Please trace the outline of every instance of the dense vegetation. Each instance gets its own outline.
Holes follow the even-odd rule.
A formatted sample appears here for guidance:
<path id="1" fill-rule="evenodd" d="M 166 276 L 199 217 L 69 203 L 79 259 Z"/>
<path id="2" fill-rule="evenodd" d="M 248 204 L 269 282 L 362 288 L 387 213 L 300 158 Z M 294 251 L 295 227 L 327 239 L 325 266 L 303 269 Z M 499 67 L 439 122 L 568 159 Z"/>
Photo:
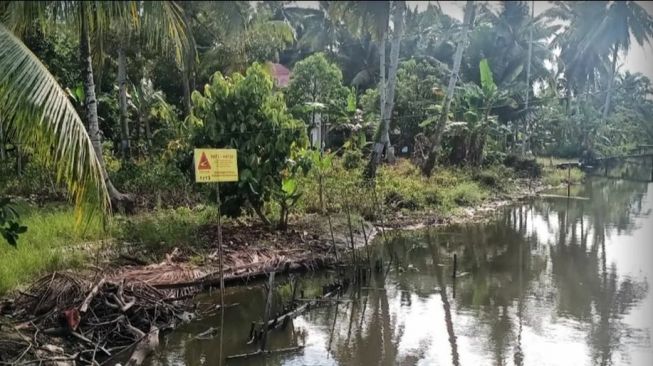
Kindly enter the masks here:
<path id="1" fill-rule="evenodd" d="M 383 203 L 396 212 L 403 210 L 431 210 L 442 213 L 459 206 L 475 206 L 490 194 L 509 191 L 515 178 L 533 177 L 540 172 L 534 156 L 591 159 L 598 156 L 625 153 L 642 144 L 653 144 L 653 88 L 648 77 L 620 68 L 634 41 L 641 46 L 653 38 L 653 18 L 636 2 L 557 2 L 535 17 L 528 2 L 504 2 L 492 5 L 467 1 L 462 22 L 445 13 L 435 2 L 420 11 L 400 2 L 321 2 L 315 9 L 288 2 L 141 2 L 7 1 L 0 4 L 0 233 L 13 245 L 39 226 L 30 208 L 21 221 L 6 197 L 25 197 L 40 203 L 68 196 L 76 202 L 78 220 L 105 209 L 108 196 L 114 209 L 131 213 L 211 204 L 216 198 L 212 187 L 193 184 L 192 151 L 193 147 L 228 147 L 238 149 L 240 181 L 223 187 L 223 213 L 231 216 L 254 215 L 270 226 L 285 228 L 290 212 L 336 212 L 350 205 L 365 218 L 378 219 L 379 211 L 367 198 L 373 183 Z M 278 77 L 279 63 L 292 70 L 288 86 Z M 554 185 L 567 178 L 552 172 L 547 181 Z M 93 222 L 93 234 L 79 234 L 76 240 L 100 237 Z"/>

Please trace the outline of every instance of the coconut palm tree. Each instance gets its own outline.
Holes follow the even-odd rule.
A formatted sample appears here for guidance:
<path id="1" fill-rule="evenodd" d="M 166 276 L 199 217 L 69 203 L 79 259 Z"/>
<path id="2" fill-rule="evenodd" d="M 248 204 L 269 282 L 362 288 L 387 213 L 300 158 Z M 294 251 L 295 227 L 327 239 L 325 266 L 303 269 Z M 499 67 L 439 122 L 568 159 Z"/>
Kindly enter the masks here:
<path id="1" fill-rule="evenodd" d="M 53 169 L 59 182 L 66 185 L 69 195 L 75 203 L 77 217 L 80 221 L 88 212 L 84 208 L 95 207 L 105 211 L 109 206 L 108 192 L 103 177 L 103 169 L 93 143 L 67 95 L 47 69 L 29 49 L 8 29 L 0 23 L 0 69 L 4 71 L 0 75 L 0 113 L 2 117 L 4 131 L 10 133 L 15 140 L 32 147 L 34 152 L 44 159 Z"/>
<path id="2" fill-rule="evenodd" d="M 384 148 L 390 146 L 389 135 L 389 119 L 385 117 L 387 92 L 386 73 L 386 44 L 389 25 L 391 5 L 389 1 L 368 2 L 346 1 L 341 2 L 334 2 L 330 8 L 333 17 L 337 19 L 341 19 L 352 32 L 357 35 L 363 35 L 367 33 L 371 35 L 373 40 L 378 44 L 379 54 L 379 62 L 380 80 L 379 84 L 380 106 L 380 120 L 375 143 L 365 175 L 370 178 L 374 177 Z"/>
<path id="3" fill-rule="evenodd" d="M 560 49 L 559 64 L 558 62 L 559 71 L 563 76 L 565 83 L 565 91 L 568 107 L 571 102 L 571 98 L 590 91 L 596 80 L 597 71 L 602 68 L 606 60 L 605 55 L 607 48 L 604 43 L 598 43 L 603 39 L 591 39 L 605 15 L 605 11 L 608 1 L 593 1 L 591 2 L 556 2 L 555 6 L 544 12 L 543 16 L 549 19 L 558 20 L 568 24 L 563 31 L 557 34 L 551 42 L 552 47 Z"/>
<path id="4" fill-rule="evenodd" d="M 380 84 L 379 88 L 380 100 L 380 121 L 375 144 L 365 174 L 367 178 L 374 178 L 384 150 L 386 151 L 386 157 L 391 163 L 394 159 L 394 154 L 390 144 L 389 131 L 390 118 L 394 104 L 394 92 L 396 85 L 396 74 L 398 69 L 400 45 L 403 36 L 404 20 L 406 9 L 405 1 L 394 1 L 364 2 L 344 1 L 331 4 L 332 11 L 335 17 L 342 20 L 354 33 L 359 34 L 369 33 L 379 45 L 380 68 Z M 386 82 L 386 41 L 389 28 L 390 15 L 392 15 L 393 28 L 390 59 L 390 63 Z"/>
<path id="5" fill-rule="evenodd" d="M 421 168 L 423 174 L 429 176 L 431 174 L 436 162 L 440 148 L 441 139 L 448 117 L 461 64 L 463 53 L 467 39 L 467 34 L 474 22 L 476 7 L 473 1 L 467 1 L 464 13 L 464 20 L 462 26 L 461 38 L 458 42 L 454 56 L 454 62 L 447 90 L 443 104 L 442 113 L 435 126 L 435 128 L 429 139 L 430 141 L 430 150 L 427 158 Z"/>
<path id="6" fill-rule="evenodd" d="M 653 18 L 639 5 L 633 1 L 617 2 L 598 1 L 596 2 L 557 2 L 555 6 L 546 12 L 547 17 L 568 22 L 567 28 L 554 39 L 554 45 L 560 47 L 563 70 L 567 84 L 567 98 L 569 103 L 573 92 L 577 94 L 584 92 L 587 100 L 591 94 L 591 88 L 598 89 L 601 74 L 605 79 L 605 97 L 601 112 L 601 121 L 605 122 L 609 114 L 614 82 L 617 75 L 617 64 L 620 53 L 627 53 L 631 45 L 630 40 L 632 36 L 638 44 L 642 45 L 653 37 Z M 598 123 L 588 129 L 582 145 L 587 149 L 592 150 L 594 134 L 603 123 Z M 603 95 L 603 89 L 595 92 Z"/>
<path id="7" fill-rule="evenodd" d="M 125 48 L 132 38 L 140 32 L 146 47 L 158 48 L 166 52 L 173 52 L 177 63 L 186 74 L 191 65 L 186 65 L 193 63 L 194 43 L 183 11 L 179 5 L 172 1 L 149 1 L 143 3 L 138 16 L 116 19 L 114 27 L 118 36 L 118 71 L 117 80 L 119 91 L 119 100 L 121 135 L 121 149 L 124 158 L 128 157 L 131 148 L 129 132 L 129 119 L 127 95 L 127 58 L 125 54 Z M 136 10 L 138 2 L 125 3 Z"/>
<path id="8" fill-rule="evenodd" d="M 190 41 L 181 20 L 183 14 L 177 6 L 171 3 L 129 1 L 125 2 L 112 2 L 96 1 L 92 2 L 76 1 L 56 1 L 42 2 L 12 1 L 5 6 L 5 21 L 8 26 L 19 34 L 36 21 L 42 28 L 49 28 L 61 24 L 78 26 L 80 43 L 80 59 L 85 100 L 84 105 L 86 121 L 94 150 L 101 167 L 103 179 L 112 202 L 118 209 L 131 210 L 132 202 L 131 197 L 120 192 L 114 187 L 107 173 L 102 150 L 102 136 L 99 126 L 92 57 L 91 38 L 99 39 L 114 26 L 127 24 L 138 25 L 142 24 L 152 32 L 147 32 L 148 43 L 161 48 L 167 48 L 171 39 L 176 44 Z M 183 47 L 176 49 L 177 60 L 183 58 Z M 173 34 L 174 37 L 160 37 L 161 34 Z"/>
<path id="9" fill-rule="evenodd" d="M 642 47 L 645 41 L 650 44 L 650 41 L 653 36 L 653 17 L 640 5 L 633 1 L 617 1 L 610 4 L 602 23 L 596 31 L 598 37 L 607 39 L 611 53 L 610 60 L 611 64 L 604 106 L 603 105 L 602 117 L 605 121 L 609 112 L 614 82 L 617 75 L 617 63 L 620 51 L 627 55 L 631 45 L 631 36 Z"/>

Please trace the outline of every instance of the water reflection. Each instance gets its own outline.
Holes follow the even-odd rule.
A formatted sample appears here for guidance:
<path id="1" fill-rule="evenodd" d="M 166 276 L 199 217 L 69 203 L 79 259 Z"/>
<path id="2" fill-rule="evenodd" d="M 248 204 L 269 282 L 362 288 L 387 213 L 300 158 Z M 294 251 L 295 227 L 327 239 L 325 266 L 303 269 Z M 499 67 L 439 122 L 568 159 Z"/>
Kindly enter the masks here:
<path id="1" fill-rule="evenodd" d="M 651 365 L 653 360 L 650 337 L 653 302 L 648 286 L 653 267 L 652 231 L 653 227 L 653 185 L 640 182 L 595 178 L 571 193 L 590 200 L 545 199 L 501 212 L 494 221 L 486 224 L 452 226 L 445 229 L 408 233 L 393 238 L 388 246 L 378 245 L 376 255 L 392 259 L 391 271 L 373 276 L 365 287 L 351 289 L 337 305 L 320 308 L 295 319 L 292 327 L 272 333 L 271 349 L 305 344 L 303 352 L 229 363 L 236 365 L 541 365 Z M 180 365 L 216 364 L 218 342 L 193 340 L 194 335 L 217 323 L 217 319 L 210 318 L 187 325 L 166 338 L 164 349 L 151 364 Z M 243 345 L 250 322 L 262 313 L 264 292 L 259 285 L 231 290 L 228 301 L 242 303 L 227 312 L 225 349 L 230 354 L 252 351 Z M 324 277 L 318 276 L 303 283 L 307 292 L 316 291 Z M 453 253 L 458 257 L 458 278 L 451 278 Z M 282 288 L 276 302 L 280 303 L 286 292 Z"/>

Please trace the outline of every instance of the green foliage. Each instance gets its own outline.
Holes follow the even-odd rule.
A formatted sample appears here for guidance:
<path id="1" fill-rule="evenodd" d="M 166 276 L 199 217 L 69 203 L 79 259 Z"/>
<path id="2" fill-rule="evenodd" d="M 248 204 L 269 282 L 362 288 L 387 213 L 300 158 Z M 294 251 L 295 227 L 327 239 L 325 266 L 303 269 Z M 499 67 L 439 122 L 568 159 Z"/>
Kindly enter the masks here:
<path id="1" fill-rule="evenodd" d="M 348 89 L 342 85 L 342 73 L 336 65 L 327 61 L 326 57 L 321 53 L 317 53 L 306 58 L 295 65 L 292 71 L 292 78 L 286 92 L 288 104 L 291 108 L 295 116 L 302 117 L 306 122 L 310 122 L 308 118 L 313 108 L 306 105 L 310 103 L 318 103 L 323 104 L 327 113 L 338 116 L 345 113 L 350 103 L 347 99 L 350 95 Z"/>
<path id="2" fill-rule="evenodd" d="M 542 176 L 542 166 L 534 159 L 526 158 L 522 158 L 518 156 L 512 155 L 508 155 L 505 159 L 503 163 L 506 166 L 514 169 L 517 174 L 522 177 L 531 177 L 536 178 Z"/>
<path id="3" fill-rule="evenodd" d="M 17 245 L 18 235 L 27 232 L 27 226 L 20 225 L 19 220 L 19 216 L 15 209 L 12 206 L 9 198 L 3 197 L 5 198 L 0 198 L 0 235 L 11 245 L 15 247 Z"/>
<path id="4" fill-rule="evenodd" d="M 480 84 L 484 93 L 486 97 L 490 97 L 494 95 L 497 91 L 497 87 L 493 80 L 493 76 L 487 59 L 483 58 L 480 62 L 479 66 L 481 83 Z"/>
<path id="5" fill-rule="evenodd" d="M 156 156 L 154 157 L 141 159 L 122 163 L 119 170 L 111 175 L 114 182 L 128 192 L 132 193 L 140 206 L 146 208 L 152 208 L 164 206 L 174 207 L 191 202 L 192 188 L 189 177 L 181 171 L 174 161 Z"/>
<path id="6" fill-rule="evenodd" d="M 474 206 L 479 204 L 485 197 L 478 185 L 473 182 L 463 182 L 455 187 L 449 192 L 450 198 L 455 203 L 460 206 Z"/>
<path id="7" fill-rule="evenodd" d="M 545 186 L 558 187 L 569 182 L 573 185 L 576 185 L 581 183 L 585 177 L 584 171 L 576 167 L 569 169 L 558 169 L 556 165 L 567 162 L 569 160 L 549 158 L 538 158 L 537 161 L 538 165 L 542 167 L 542 171 L 541 178 L 542 182 Z"/>
<path id="8" fill-rule="evenodd" d="M 77 225 L 74 212 L 70 207 L 57 205 L 50 205 L 38 207 L 18 202 L 15 207 L 21 218 L 21 223 L 30 229 L 21 235 L 17 247 L 13 248 L 6 245 L 0 245 L 0 296 L 19 284 L 50 271 L 73 268 L 83 263 L 89 256 L 93 256 L 99 246 L 97 241 L 108 237 L 103 228 L 102 221 L 97 215 L 81 225 Z"/>
<path id="9" fill-rule="evenodd" d="M 494 165 L 490 167 L 482 170 L 476 171 L 473 174 L 473 179 L 478 182 L 482 185 L 487 188 L 496 190 L 501 191 L 506 191 L 508 187 L 507 184 L 507 180 L 511 178 L 514 174 L 514 171 L 502 165 Z"/>
<path id="10" fill-rule="evenodd" d="M 363 157 L 363 153 L 359 150 L 355 149 L 349 149 L 344 152 L 342 159 L 343 161 L 343 166 L 347 169 L 356 169 L 361 167 Z"/>
<path id="11" fill-rule="evenodd" d="M 120 241 L 142 245 L 144 249 L 154 253 L 157 260 L 176 246 L 183 247 L 194 247 L 200 240 L 200 229 L 206 225 L 217 222 L 217 209 L 213 206 L 199 205 L 193 208 L 182 207 L 170 209 L 160 209 L 150 213 L 129 217 L 117 217 L 112 227 L 113 235 Z"/>
<path id="12" fill-rule="evenodd" d="M 292 118 L 288 112 L 282 95 L 273 91 L 271 78 L 261 65 L 255 64 L 247 70 L 246 75 L 234 74 L 228 78 L 219 73 L 214 74 L 210 84 L 205 85 L 203 93 L 194 92 L 192 97 L 193 105 L 191 121 L 195 127 L 193 131 L 193 142 L 196 147 L 232 148 L 238 149 L 238 164 L 240 172 L 240 179 L 236 186 L 226 190 L 224 199 L 242 203 L 248 202 L 265 222 L 269 221 L 262 212 L 263 205 L 267 200 L 279 198 L 273 193 L 282 191 L 284 178 L 292 177 L 296 170 L 294 161 L 298 158 L 307 142 L 305 127 L 301 122 Z"/>
<path id="13" fill-rule="evenodd" d="M 0 24 L 0 69 L 13 71 L 0 74 L 0 111 L 2 115 L 3 131 L 13 131 L 15 140 L 33 148 L 33 154 L 38 155 L 53 172 L 58 182 L 66 185 L 69 194 L 76 203 L 77 215 L 80 222 L 85 208 L 94 207 L 104 210 L 108 207 L 108 195 L 102 175 L 102 168 L 99 163 L 84 125 L 68 96 L 43 64 L 11 31 Z"/>
<path id="14" fill-rule="evenodd" d="M 512 179 L 515 173 L 510 169 L 493 168 L 477 170 L 441 168 L 428 179 L 423 177 L 418 167 L 406 160 L 400 159 L 397 164 L 380 167 L 375 189 L 378 201 L 391 211 L 393 216 L 399 211 L 407 215 L 417 212 L 449 215 L 460 207 L 477 205 L 495 192 L 508 192 L 513 188 Z M 378 207 L 374 202 L 374 190 L 367 186 L 360 185 L 360 175 L 363 167 L 347 168 L 343 157 L 334 159 L 332 168 L 325 176 L 323 181 L 326 206 L 330 212 L 342 212 L 348 205 L 352 212 L 358 213 L 367 219 L 380 220 Z M 309 176 L 302 179 L 303 194 L 298 203 L 298 212 L 319 212 L 319 186 L 316 178 Z M 492 186 L 476 182 L 489 175 L 495 179 Z"/>

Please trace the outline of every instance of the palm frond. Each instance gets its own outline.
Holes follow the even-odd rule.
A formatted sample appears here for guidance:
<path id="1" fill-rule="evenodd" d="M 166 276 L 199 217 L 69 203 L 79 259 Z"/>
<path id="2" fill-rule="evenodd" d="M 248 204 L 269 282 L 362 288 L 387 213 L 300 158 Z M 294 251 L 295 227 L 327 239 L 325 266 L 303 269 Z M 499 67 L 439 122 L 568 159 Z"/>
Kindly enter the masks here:
<path id="1" fill-rule="evenodd" d="M 4 26 L 0 24 L 0 70 L 4 70 L 0 77 L 0 111 L 7 128 L 13 131 L 19 142 L 33 146 L 35 154 L 40 155 L 54 170 L 58 182 L 65 184 L 71 197 L 76 205 L 77 219 L 81 220 L 85 208 L 100 208 L 103 212 L 110 206 L 100 164 L 93 149 L 90 138 L 67 95 L 47 69 L 29 49 Z"/>
<path id="2" fill-rule="evenodd" d="M 143 4 L 143 15 L 142 26 L 147 43 L 160 50 L 174 50 L 176 62 L 180 65 L 184 64 L 187 55 L 192 55 L 195 59 L 195 46 L 191 32 L 185 18 L 183 10 L 179 5 L 172 1 L 145 1 Z"/>

